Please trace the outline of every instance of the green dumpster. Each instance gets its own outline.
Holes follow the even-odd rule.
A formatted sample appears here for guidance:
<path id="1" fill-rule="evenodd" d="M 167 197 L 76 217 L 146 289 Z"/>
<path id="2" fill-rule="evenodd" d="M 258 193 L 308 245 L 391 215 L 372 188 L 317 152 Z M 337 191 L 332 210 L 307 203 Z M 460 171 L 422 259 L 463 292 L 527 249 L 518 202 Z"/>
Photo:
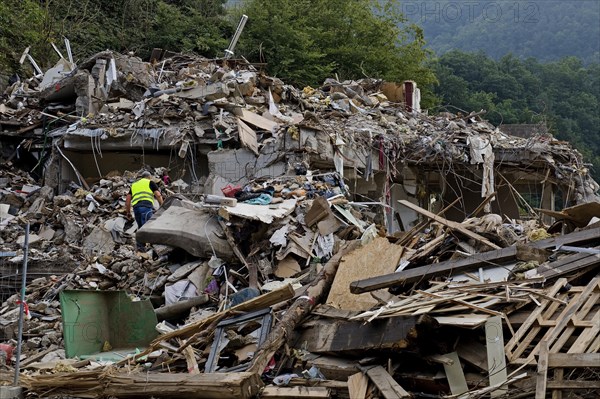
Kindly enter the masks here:
<path id="1" fill-rule="evenodd" d="M 157 319 L 152 306 L 149 300 L 132 301 L 124 291 L 101 291 L 67 290 L 60 293 L 65 351 L 67 357 L 92 358 L 97 360 L 116 361 L 120 360 L 129 354 L 145 348 L 158 334 L 155 329 Z"/>

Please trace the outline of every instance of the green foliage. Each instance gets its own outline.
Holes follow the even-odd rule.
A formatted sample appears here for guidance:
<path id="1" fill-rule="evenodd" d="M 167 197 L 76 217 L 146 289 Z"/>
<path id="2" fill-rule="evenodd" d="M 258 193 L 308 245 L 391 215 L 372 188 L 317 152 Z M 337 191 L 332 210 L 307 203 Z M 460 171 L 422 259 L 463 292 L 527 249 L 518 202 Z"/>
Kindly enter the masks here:
<path id="1" fill-rule="evenodd" d="M 541 63 L 534 59 L 520 60 L 509 54 L 496 62 L 482 53 L 465 53 L 458 51 L 451 51 L 440 57 L 433 67 L 439 79 L 440 84 L 436 89 L 444 104 L 469 112 L 484 109 L 488 111 L 486 117 L 495 124 L 510 123 L 531 123 L 546 122 L 550 130 L 557 138 L 569 141 L 583 153 L 586 160 L 594 163 L 597 176 L 600 168 L 600 64 L 583 65 L 582 61 L 575 57 L 567 57 L 553 63 Z"/>
<path id="2" fill-rule="evenodd" d="M 33 0 L 10 1 L 4 0 L 0 0 L 0 71 L 11 72 L 19 70 L 19 60 L 23 51 L 28 46 L 32 47 L 31 53 L 35 54 L 42 46 L 44 39 L 42 29 L 44 21 L 44 14 L 37 1 Z"/>
<path id="3" fill-rule="evenodd" d="M 191 51 L 211 57 L 222 54 L 234 29 L 226 14 L 225 0 L 133 0 L 111 1 L 81 0 L 24 0 L 16 1 L 0 0 L 0 70 L 13 71 L 17 69 L 20 54 L 28 45 L 32 46 L 31 53 L 41 66 L 48 66 L 54 63 L 57 57 L 50 47 L 50 42 L 56 42 L 61 47 L 63 37 L 69 38 L 74 56 L 80 60 L 97 52 L 110 49 L 122 52 L 133 51 L 141 57 L 147 57 L 155 47 L 182 52 Z"/>
<path id="4" fill-rule="evenodd" d="M 413 79 L 422 87 L 430 87 L 436 80 L 432 72 L 424 63 L 429 54 L 424 49 L 423 31 L 415 25 L 407 23 L 400 12 L 397 1 L 355 0 L 249 0 L 243 3 L 240 11 L 248 15 L 249 19 L 238 49 L 250 59 L 268 63 L 268 72 L 297 85 L 319 85 L 326 78 L 337 74 L 340 79 L 354 79 L 364 77 L 375 77 L 395 81 Z"/>
<path id="5" fill-rule="evenodd" d="M 154 19 L 150 22 L 149 33 L 145 40 L 146 50 L 156 47 L 183 52 L 195 52 L 210 57 L 221 55 L 228 44 L 228 38 L 234 32 L 231 24 L 225 17 L 225 10 L 223 6 L 226 0 L 185 0 L 166 2 L 162 1 L 158 3 Z"/>

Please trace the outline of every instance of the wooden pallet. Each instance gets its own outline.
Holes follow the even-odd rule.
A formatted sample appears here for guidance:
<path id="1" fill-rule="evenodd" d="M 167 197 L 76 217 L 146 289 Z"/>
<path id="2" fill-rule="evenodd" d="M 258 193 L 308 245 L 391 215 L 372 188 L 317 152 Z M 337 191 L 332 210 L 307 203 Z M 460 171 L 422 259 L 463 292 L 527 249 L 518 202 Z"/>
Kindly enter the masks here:
<path id="1" fill-rule="evenodd" d="M 565 379 L 565 369 L 582 368 L 595 368 L 600 370 L 600 353 L 571 354 L 557 353 L 548 353 L 548 345 L 542 341 L 540 348 L 538 363 L 538 369 L 536 383 L 536 394 L 535 399 L 546 399 L 548 391 L 552 392 L 551 399 L 562 399 L 563 390 L 591 390 L 600 391 L 600 381 L 595 379 L 591 380 L 575 380 Z M 554 379 L 548 380 L 548 368 L 554 368 Z"/>
<path id="2" fill-rule="evenodd" d="M 600 349 L 600 277 L 595 277 L 584 287 L 572 287 L 566 292 L 567 279 L 559 279 L 549 291 L 546 298 L 540 301 L 540 306 L 533 310 L 528 318 L 505 346 L 506 355 L 510 363 L 515 364 L 536 363 L 534 356 L 538 354 L 541 342 L 547 342 L 549 349 L 549 353 L 597 353 Z"/>

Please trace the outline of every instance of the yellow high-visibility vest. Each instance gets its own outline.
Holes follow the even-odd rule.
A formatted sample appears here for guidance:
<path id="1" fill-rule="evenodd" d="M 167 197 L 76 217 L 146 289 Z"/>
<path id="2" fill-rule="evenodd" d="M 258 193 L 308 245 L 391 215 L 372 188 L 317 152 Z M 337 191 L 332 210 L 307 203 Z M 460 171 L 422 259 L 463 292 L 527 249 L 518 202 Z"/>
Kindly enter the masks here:
<path id="1" fill-rule="evenodd" d="M 132 195 L 132 199 L 131 203 L 133 207 L 139 202 L 144 200 L 149 201 L 153 204 L 154 198 L 154 194 L 150 188 L 150 179 L 143 178 L 133 183 L 131 187 Z"/>

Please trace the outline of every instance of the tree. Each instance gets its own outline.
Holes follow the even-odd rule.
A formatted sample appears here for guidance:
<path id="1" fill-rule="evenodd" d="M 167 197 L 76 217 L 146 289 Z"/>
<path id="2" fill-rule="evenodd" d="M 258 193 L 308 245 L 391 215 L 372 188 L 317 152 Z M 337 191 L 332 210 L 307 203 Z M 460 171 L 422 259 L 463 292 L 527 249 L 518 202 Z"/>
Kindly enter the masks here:
<path id="1" fill-rule="evenodd" d="M 0 1 L 0 71 L 11 72 L 20 70 L 19 60 L 22 53 L 28 45 L 32 47 L 32 54 L 35 54 L 37 50 L 43 47 L 44 38 L 44 34 L 42 29 L 44 20 L 44 14 L 37 1 L 33 0 L 24 0 L 20 1 Z"/>
<path id="2" fill-rule="evenodd" d="M 269 73 L 298 85 L 319 85 L 326 78 L 337 74 L 340 79 L 355 79 L 365 77 L 381 78 L 392 81 L 415 80 L 423 88 L 429 88 L 436 80 L 432 72 L 424 63 L 430 54 L 424 49 L 423 31 L 415 25 L 408 24 L 400 12 L 398 2 L 394 0 L 381 1 L 375 0 L 248 0 L 241 6 L 241 11 L 250 17 L 237 50 L 253 61 L 267 61 Z"/>
<path id="3" fill-rule="evenodd" d="M 581 151 L 586 159 L 595 163 L 595 177 L 600 176 L 600 86 L 600 64 L 590 64 L 587 68 L 577 57 L 567 57 L 555 62 L 542 64 L 532 58 L 522 61 L 510 54 L 495 62 L 482 53 L 465 53 L 458 51 L 452 51 L 442 56 L 433 66 L 441 84 L 435 89 L 445 105 L 458 108 L 468 112 L 484 109 L 488 111 L 486 117 L 494 124 L 511 123 L 534 123 L 545 121 L 548 125 L 550 131 L 559 139 L 568 141 Z"/>
<path id="4" fill-rule="evenodd" d="M 0 1 L 0 67 L 5 70 L 15 70 L 21 53 L 28 45 L 32 46 L 31 53 L 42 67 L 52 65 L 58 56 L 50 50 L 50 42 L 61 42 L 64 36 L 70 40 L 73 53 L 77 61 L 103 50 L 109 49 L 121 52 L 133 51 L 143 58 L 147 57 L 155 46 L 177 52 L 191 51 L 208 56 L 214 56 L 223 52 L 234 29 L 225 9 L 226 0 L 128 0 L 118 1 L 70 0 L 23 0 L 18 2 Z"/>
<path id="5" fill-rule="evenodd" d="M 224 7 L 226 0 L 184 0 L 174 1 L 158 1 L 154 18 L 150 23 L 149 33 L 145 43 L 146 50 L 150 50 L 154 47 L 158 47 L 173 51 L 186 52 L 195 52 L 210 57 L 221 56 L 228 45 L 228 38 L 233 34 L 233 26 L 231 22 L 226 16 L 226 11 Z"/>

